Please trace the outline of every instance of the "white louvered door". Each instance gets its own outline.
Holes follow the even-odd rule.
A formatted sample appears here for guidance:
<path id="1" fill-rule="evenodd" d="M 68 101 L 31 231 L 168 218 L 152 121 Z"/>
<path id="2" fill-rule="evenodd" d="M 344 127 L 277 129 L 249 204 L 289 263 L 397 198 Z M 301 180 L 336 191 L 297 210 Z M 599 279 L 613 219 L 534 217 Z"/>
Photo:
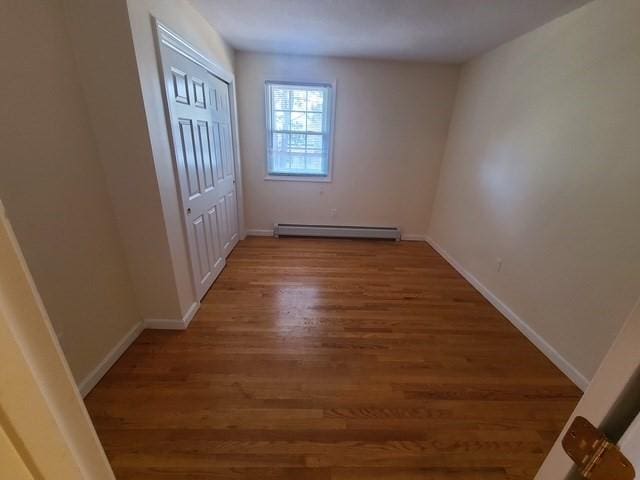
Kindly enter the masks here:
<path id="1" fill-rule="evenodd" d="M 164 82 L 173 138 L 174 156 L 179 184 L 194 284 L 198 299 L 202 298 L 224 267 L 226 257 L 233 247 L 231 236 L 233 229 L 232 224 L 236 224 L 237 212 L 229 207 L 230 191 L 225 173 L 225 154 L 221 151 L 220 116 L 217 95 L 218 83 L 226 84 L 215 77 L 202 67 L 171 48 L 163 46 L 162 51 Z M 233 176 L 233 155 L 230 168 Z M 235 206 L 235 191 L 232 202 Z"/>

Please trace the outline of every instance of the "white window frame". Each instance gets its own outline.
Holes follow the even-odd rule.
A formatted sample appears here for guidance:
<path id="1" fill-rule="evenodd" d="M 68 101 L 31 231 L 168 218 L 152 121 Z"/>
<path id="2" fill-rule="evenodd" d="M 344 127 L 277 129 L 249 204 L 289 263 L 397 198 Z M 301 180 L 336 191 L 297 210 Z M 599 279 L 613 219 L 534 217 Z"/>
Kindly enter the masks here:
<path id="1" fill-rule="evenodd" d="M 289 80 L 271 79 L 271 78 L 264 81 L 265 129 L 265 180 L 309 182 L 331 182 L 333 173 L 333 151 L 335 128 L 336 80 L 329 81 Z M 329 109 L 327 113 L 327 119 L 329 126 L 329 132 L 327 136 L 328 143 L 327 175 L 274 173 L 269 173 L 269 150 L 271 130 L 271 101 L 269 91 L 269 84 L 311 87 L 315 86 L 322 87 L 329 87 L 330 97 L 327 105 Z"/>

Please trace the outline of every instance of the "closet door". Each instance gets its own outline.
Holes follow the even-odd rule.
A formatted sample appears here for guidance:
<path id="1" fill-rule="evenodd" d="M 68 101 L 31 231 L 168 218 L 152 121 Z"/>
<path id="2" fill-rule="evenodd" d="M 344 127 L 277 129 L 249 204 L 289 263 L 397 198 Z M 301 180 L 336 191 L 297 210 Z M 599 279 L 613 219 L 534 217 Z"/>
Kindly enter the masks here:
<path id="1" fill-rule="evenodd" d="M 173 49 L 162 45 L 162 59 L 165 90 L 173 140 L 175 168 L 179 182 L 183 217 L 189 249 L 194 286 L 199 300 L 203 297 L 225 265 L 225 256 L 230 249 L 222 246 L 228 244 L 228 210 L 221 211 L 219 201 L 221 196 L 227 197 L 229 190 L 217 172 L 225 170 L 216 142 L 219 128 L 218 107 L 211 95 L 214 83 L 219 80 L 202 67 Z"/>
<path id="2" fill-rule="evenodd" d="M 218 205 L 220 212 L 220 218 L 224 225 L 221 225 L 222 247 L 226 258 L 238 241 L 239 237 L 238 216 L 236 196 L 236 184 L 233 141 L 231 124 L 229 87 L 227 83 L 210 74 L 210 95 L 213 108 L 213 117 L 214 141 L 218 160 L 217 164 L 218 168 L 216 172 L 218 199 Z"/>

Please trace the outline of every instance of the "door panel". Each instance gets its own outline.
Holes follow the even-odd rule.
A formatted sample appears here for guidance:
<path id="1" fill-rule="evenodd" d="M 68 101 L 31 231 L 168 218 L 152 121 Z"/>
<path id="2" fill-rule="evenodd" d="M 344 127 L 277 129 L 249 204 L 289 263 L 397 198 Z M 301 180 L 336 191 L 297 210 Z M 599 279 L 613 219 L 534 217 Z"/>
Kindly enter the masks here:
<path id="1" fill-rule="evenodd" d="M 220 130 L 220 125 L 216 123 L 213 127 L 214 139 L 214 153 L 216 161 L 215 163 L 216 167 L 216 177 L 219 181 L 224 179 L 224 175 L 222 163 L 223 154 L 222 154 Z"/>
<path id="2" fill-rule="evenodd" d="M 225 178 L 233 175 L 233 156 L 231 152 L 231 139 L 229 125 L 221 125 L 223 133 L 223 138 L 222 143 L 224 151 L 223 162 L 223 169 Z"/>
<path id="3" fill-rule="evenodd" d="M 216 207 L 212 207 L 207 213 L 208 217 L 207 227 L 210 229 L 209 238 L 216 239 L 220 239 L 219 226 L 219 221 Z M 214 270 L 221 270 L 223 266 L 224 260 L 221 249 L 221 241 L 216 241 L 211 245 L 210 252 L 210 261 L 213 266 Z"/>
<path id="4" fill-rule="evenodd" d="M 179 139 L 180 143 L 180 151 L 182 167 L 186 173 L 189 199 L 191 200 L 200 195 L 200 185 L 195 145 L 194 142 L 192 124 L 191 120 L 187 118 L 182 118 L 177 121 L 179 121 L 180 135 Z"/>
<path id="5" fill-rule="evenodd" d="M 207 192 L 215 187 L 214 177 L 215 161 L 211 153 L 211 146 L 209 129 L 209 125 L 207 121 L 198 121 L 198 140 L 199 152 L 202 159 L 203 169 L 203 173 L 202 177 L 203 183 L 203 191 Z"/>
<path id="6" fill-rule="evenodd" d="M 194 101 L 194 106 L 206 109 L 205 88 L 205 82 L 195 77 L 193 77 L 192 80 L 194 96 L 193 95 Z"/>
<path id="7" fill-rule="evenodd" d="M 187 77 L 186 73 L 172 67 L 171 70 L 171 76 L 173 91 L 173 100 L 178 103 L 189 104 L 189 97 L 187 81 Z"/>
<path id="8" fill-rule="evenodd" d="M 218 205 L 220 234 L 219 236 L 221 240 L 223 254 L 226 258 L 231 248 L 229 226 L 227 203 L 225 196 L 221 196 L 218 201 Z"/>
<path id="9" fill-rule="evenodd" d="M 199 267 L 199 283 L 202 285 L 206 285 L 212 273 L 211 271 L 210 264 L 209 254 L 207 246 L 207 234 L 203 216 L 199 216 L 192 224 L 196 247 L 197 260 Z"/>
<path id="10" fill-rule="evenodd" d="M 227 210 L 229 242 L 233 245 L 237 242 L 238 232 L 237 212 L 236 199 L 236 193 L 234 188 L 230 193 L 227 194 L 226 201 Z"/>

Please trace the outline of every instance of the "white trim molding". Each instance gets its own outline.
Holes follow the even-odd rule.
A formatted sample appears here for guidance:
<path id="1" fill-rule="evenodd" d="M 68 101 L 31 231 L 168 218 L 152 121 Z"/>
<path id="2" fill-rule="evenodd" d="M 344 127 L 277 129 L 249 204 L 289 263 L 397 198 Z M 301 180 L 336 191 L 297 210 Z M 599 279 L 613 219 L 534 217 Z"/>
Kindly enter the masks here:
<path id="1" fill-rule="evenodd" d="M 78 389 L 84 398 L 96 385 L 104 376 L 115 363 L 138 337 L 144 329 L 154 329 L 183 330 L 187 328 L 198 310 L 200 306 L 200 302 L 194 302 L 188 310 L 182 319 L 146 319 L 133 326 L 115 346 L 111 349 L 100 363 L 82 380 L 78 384 Z"/>
<path id="2" fill-rule="evenodd" d="M 426 241 L 426 235 L 424 234 L 409 234 L 411 233 L 406 234 L 402 233 L 401 236 L 401 240 L 404 241 L 422 241 L 422 242 Z"/>
<path id="3" fill-rule="evenodd" d="M 249 236 L 271 236 L 275 235 L 273 229 L 250 229 L 246 230 L 246 235 Z"/>
<path id="4" fill-rule="evenodd" d="M 151 329 L 183 330 L 187 329 L 187 328 L 197 312 L 200 306 L 200 302 L 194 302 L 189 308 L 182 319 L 145 319 L 143 322 L 144 328 Z"/>
<path id="5" fill-rule="evenodd" d="M 139 322 L 131 328 L 111 350 L 107 354 L 101 362 L 82 380 L 78 384 L 78 388 L 83 398 L 88 394 L 129 347 L 139 336 L 143 329 L 143 323 Z"/>
<path id="6" fill-rule="evenodd" d="M 1 398 L 0 441 L 2 478 L 91 479 L 109 480 L 115 478 L 65 357 L 57 339 L 52 325 L 0 200 L 0 354 L 3 362 L 0 371 Z"/>
<path id="7" fill-rule="evenodd" d="M 515 313 L 509 307 L 451 256 L 444 248 L 427 235 L 425 241 L 452 266 L 459 273 L 487 300 L 503 315 L 525 336 L 558 368 L 575 384 L 584 392 L 589 384 L 589 380 L 526 322 Z"/>
<path id="8" fill-rule="evenodd" d="M 228 83 L 234 82 L 235 78 L 234 74 L 201 53 L 189 43 L 183 39 L 155 17 L 153 17 L 157 34 L 158 41 L 163 44 L 171 48 L 207 70 L 215 76 Z"/>

